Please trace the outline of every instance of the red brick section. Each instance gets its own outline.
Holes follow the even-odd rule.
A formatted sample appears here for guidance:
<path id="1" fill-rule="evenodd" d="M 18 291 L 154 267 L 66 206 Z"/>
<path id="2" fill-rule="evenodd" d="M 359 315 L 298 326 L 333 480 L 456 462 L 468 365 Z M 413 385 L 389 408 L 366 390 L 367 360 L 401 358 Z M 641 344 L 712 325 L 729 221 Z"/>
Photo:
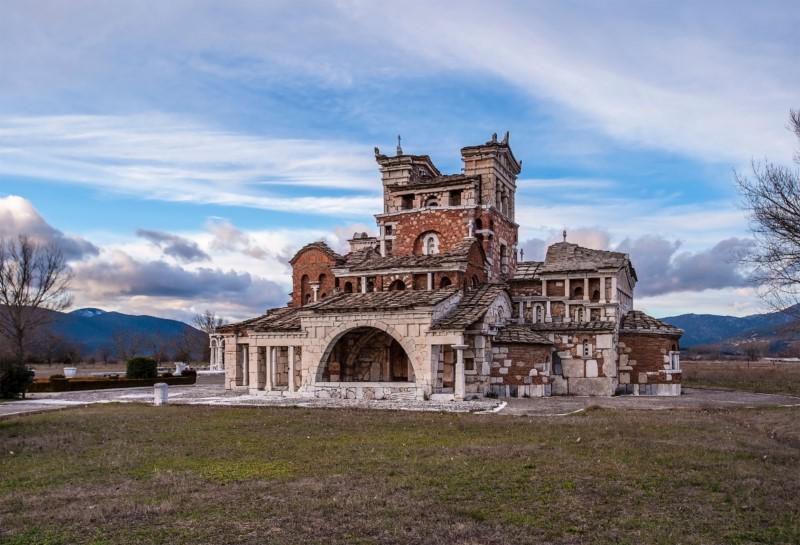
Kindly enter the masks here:
<path id="1" fill-rule="evenodd" d="M 483 229 L 492 229 L 494 232 L 494 242 L 490 248 L 488 239 L 484 239 L 484 250 L 488 258 L 492 259 L 493 263 L 491 273 L 492 278 L 497 279 L 505 279 L 512 277 L 516 266 L 516 249 L 518 234 L 518 227 L 495 209 L 479 211 L 477 218 L 480 218 Z M 508 256 L 508 273 L 507 278 L 501 277 L 501 261 L 500 252 L 501 240 L 506 241 Z"/>
<path id="2" fill-rule="evenodd" d="M 335 265 L 335 261 L 330 255 L 318 248 L 311 247 L 295 256 L 293 266 L 293 282 L 292 307 L 300 307 L 306 299 L 306 295 L 313 293 L 309 286 L 303 286 L 302 281 L 303 276 L 307 275 L 309 283 L 319 281 L 320 276 L 324 274 L 324 279 L 319 288 L 319 295 L 330 296 L 333 292 L 335 284 L 335 279 L 331 269 Z"/>
<path id="3" fill-rule="evenodd" d="M 629 360 L 635 360 L 636 364 L 632 366 L 631 379 L 632 384 L 638 383 L 638 373 L 660 371 L 664 370 L 664 357 L 674 346 L 677 350 L 679 346 L 678 337 L 662 335 L 654 335 L 627 333 L 620 333 L 619 340 L 627 348 L 631 348 L 631 352 L 621 352 L 628 355 Z M 673 381 L 666 381 L 660 372 L 657 380 L 654 375 L 648 375 L 647 383 L 671 383 L 680 382 L 681 374 L 673 374 Z"/>
<path id="4" fill-rule="evenodd" d="M 495 347 L 504 347 L 508 349 L 508 353 L 504 355 L 504 359 L 510 359 L 512 362 L 507 374 L 501 374 L 499 369 L 503 368 L 502 359 L 499 360 L 495 359 L 501 363 L 501 367 L 491 367 L 491 377 L 499 377 L 503 379 L 503 384 L 508 385 L 539 384 L 543 382 L 543 376 L 530 376 L 530 370 L 533 369 L 535 364 L 540 364 L 548 360 L 551 351 L 550 346 L 523 344 L 495 344 Z M 495 358 L 501 357 L 496 354 Z"/>
<path id="5" fill-rule="evenodd" d="M 443 209 L 431 208 L 431 209 L 411 211 L 400 215 L 391 216 L 391 221 L 397 222 L 394 233 L 395 237 L 392 247 L 392 255 L 422 255 L 420 235 L 432 231 L 438 233 L 440 253 L 447 252 L 468 235 L 468 223 L 473 213 L 470 209 Z"/>

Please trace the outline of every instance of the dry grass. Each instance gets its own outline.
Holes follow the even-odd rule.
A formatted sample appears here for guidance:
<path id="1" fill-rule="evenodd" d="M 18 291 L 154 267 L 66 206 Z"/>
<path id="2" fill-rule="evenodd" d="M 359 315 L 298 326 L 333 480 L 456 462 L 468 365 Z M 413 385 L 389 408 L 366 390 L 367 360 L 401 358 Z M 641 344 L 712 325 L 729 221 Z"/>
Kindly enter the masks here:
<path id="1" fill-rule="evenodd" d="M 800 364 L 777 364 L 769 362 L 709 361 L 681 361 L 684 386 L 697 387 L 730 389 L 766 393 L 779 393 L 796 395 L 800 396 Z"/>
<path id="2" fill-rule="evenodd" d="M 179 407 L 158 408 L 126 405 L 90 407 L 0 422 L 0 544 L 120 543 L 209 544 L 463 543 L 732 544 L 756 543 L 795 544 L 800 542 L 800 428 L 796 409 L 620 412 L 598 409 L 581 416 L 528 419 L 493 415 L 464 415 L 334 410 Z"/>

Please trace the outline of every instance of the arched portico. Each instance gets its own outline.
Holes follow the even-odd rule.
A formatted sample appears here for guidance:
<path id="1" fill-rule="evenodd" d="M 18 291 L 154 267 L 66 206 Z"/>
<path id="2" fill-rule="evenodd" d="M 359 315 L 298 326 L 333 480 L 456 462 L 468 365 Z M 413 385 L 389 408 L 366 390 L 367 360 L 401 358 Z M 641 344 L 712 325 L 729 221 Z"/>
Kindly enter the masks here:
<path id="1" fill-rule="evenodd" d="M 373 327 L 355 327 L 339 336 L 325 352 L 328 356 L 322 360 L 318 368 L 317 381 L 328 382 L 414 382 L 414 373 L 409 356 L 398 341 L 383 330 Z"/>

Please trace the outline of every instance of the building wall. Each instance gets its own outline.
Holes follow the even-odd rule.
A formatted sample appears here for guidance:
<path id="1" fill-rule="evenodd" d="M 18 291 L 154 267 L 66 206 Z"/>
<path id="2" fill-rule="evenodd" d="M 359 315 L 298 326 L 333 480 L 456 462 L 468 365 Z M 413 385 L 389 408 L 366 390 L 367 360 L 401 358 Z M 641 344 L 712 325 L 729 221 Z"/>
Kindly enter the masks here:
<path id="1" fill-rule="evenodd" d="M 561 373 L 558 377 L 555 361 L 553 367 L 553 395 L 613 395 L 616 389 L 617 379 L 616 351 L 613 332 L 594 333 L 586 332 L 556 333 L 553 338 L 560 361 Z M 589 352 L 584 352 L 585 347 Z"/>
<path id="2" fill-rule="evenodd" d="M 548 345 L 512 344 L 494 344 L 491 349 L 492 358 L 491 362 L 489 391 L 501 397 L 540 397 L 550 395 L 549 371 L 552 348 Z"/>
<path id="3" fill-rule="evenodd" d="M 312 291 L 310 287 L 303 286 L 302 281 L 303 276 L 307 275 L 309 283 L 318 281 L 321 275 L 325 275 L 324 281 L 320 284 L 319 295 L 324 294 L 328 296 L 334 293 L 335 279 L 331 269 L 335 265 L 335 261 L 330 255 L 318 248 L 312 247 L 297 255 L 293 263 L 293 279 L 292 306 L 299 307 L 303 305 L 307 297 Z"/>
<path id="4" fill-rule="evenodd" d="M 619 339 L 619 378 L 620 386 L 631 385 L 638 385 L 634 393 L 651 393 L 655 395 L 674 395 L 680 393 L 681 372 L 670 372 L 670 365 L 671 352 L 677 352 L 679 348 L 678 336 L 656 335 L 635 333 L 621 333 Z M 642 385 L 677 385 L 677 391 L 673 392 L 676 388 L 648 388 L 642 392 Z"/>
<path id="5" fill-rule="evenodd" d="M 438 208 L 416 210 L 392 216 L 390 221 L 397 222 L 394 228 L 394 239 L 392 247 L 392 255 L 422 255 L 420 235 L 429 232 L 437 232 L 439 240 L 439 252 L 444 253 L 450 250 L 469 234 L 469 224 L 475 212 L 469 208 L 454 208 L 450 209 Z"/>

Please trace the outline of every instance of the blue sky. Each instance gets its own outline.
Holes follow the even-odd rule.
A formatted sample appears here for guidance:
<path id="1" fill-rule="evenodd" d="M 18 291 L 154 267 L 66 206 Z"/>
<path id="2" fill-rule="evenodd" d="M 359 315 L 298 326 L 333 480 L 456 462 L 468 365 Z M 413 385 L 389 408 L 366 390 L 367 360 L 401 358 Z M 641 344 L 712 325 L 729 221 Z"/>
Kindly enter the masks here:
<path id="1" fill-rule="evenodd" d="M 733 185 L 733 170 L 746 171 L 753 158 L 789 163 L 796 145 L 786 126 L 789 108 L 798 108 L 800 10 L 796 3 L 666 2 L 498 2 L 489 9 L 485 2 L 133 2 L 5 1 L 0 22 L 0 230 L 4 235 L 23 230 L 72 242 L 77 305 L 186 318 L 207 307 L 233 320 L 285 302 L 290 288 L 287 258 L 306 241 L 322 238 L 339 247 L 354 230 L 371 228 L 380 206 L 380 184 L 371 149 L 393 150 L 398 133 L 407 152 L 430 154 L 442 171 L 460 170 L 459 148 L 510 130 L 514 154 L 524 162 L 518 189 L 517 219 L 528 258 L 534 258 L 566 227 L 570 240 L 591 246 L 629 251 L 640 274 L 636 306 L 659 316 L 688 312 L 746 314 L 763 310 L 759 300 L 734 258 L 749 245 L 747 223 Z"/>

